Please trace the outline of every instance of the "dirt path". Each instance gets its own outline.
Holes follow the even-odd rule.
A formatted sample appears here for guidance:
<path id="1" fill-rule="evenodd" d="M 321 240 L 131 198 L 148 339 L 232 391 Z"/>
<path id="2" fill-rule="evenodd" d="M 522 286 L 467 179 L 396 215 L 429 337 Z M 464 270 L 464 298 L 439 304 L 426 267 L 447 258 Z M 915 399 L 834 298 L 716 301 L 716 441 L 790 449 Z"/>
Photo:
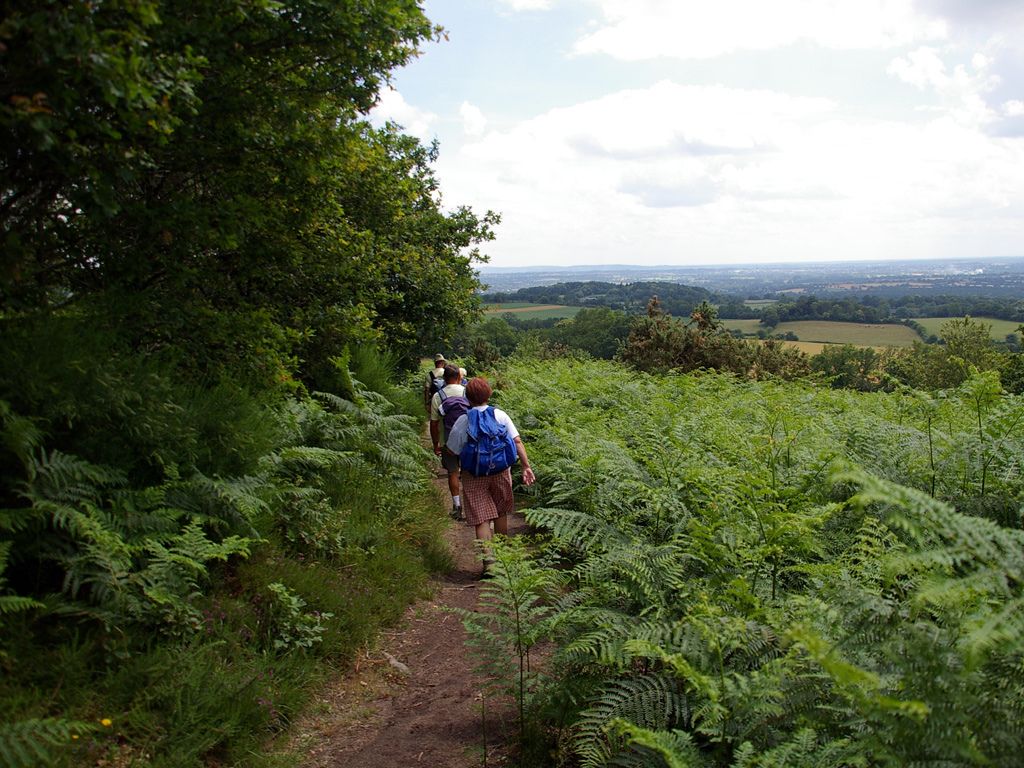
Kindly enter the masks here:
<path id="1" fill-rule="evenodd" d="M 304 768 L 387 768 L 416 765 L 457 768 L 475 768 L 483 764 L 483 736 L 480 711 L 479 685 L 466 658 L 465 634 L 459 617 L 445 610 L 454 607 L 472 610 L 477 604 L 480 563 L 476 558 L 471 528 L 461 523 L 452 525 L 447 534 L 456 560 L 453 572 L 435 582 L 433 597 L 410 606 L 401 625 L 383 635 L 377 647 L 359 659 L 352 672 L 323 692 L 304 722 L 295 724 L 296 741 L 305 755 Z M 510 719 L 504 725 L 488 705 L 487 766 L 500 766 L 508 763 L 507 735 L 513 731 Z M 525 528 L 519 515 L 510 520 L 510 534 Z M 442 479 L 438 485 L 448 495 Z"/>

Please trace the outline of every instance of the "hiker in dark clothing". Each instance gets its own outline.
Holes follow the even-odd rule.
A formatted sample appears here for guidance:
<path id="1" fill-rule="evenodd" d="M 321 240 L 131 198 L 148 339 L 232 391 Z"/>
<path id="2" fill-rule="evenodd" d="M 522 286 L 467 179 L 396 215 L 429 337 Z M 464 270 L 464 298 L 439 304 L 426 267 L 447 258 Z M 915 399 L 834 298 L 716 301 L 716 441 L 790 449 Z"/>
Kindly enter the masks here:
<path id="1" fill-rule="evenodd" d="M 468 410 L 469 404 L 464 395 L 466 389 L 459 383 L 461 378 L 459 368 L 452 365 L 446 365 L 443 370 L 444 387 L 432 396 L 430 403 L 430 433 L 435 453 L 440 457 L 442 465 L 448 474 L 448 485 L 453 501 L 451 516 L 455 519 L 462 519 L 462 510 L 460 496 L 460 476 L 458 455 L 447 449 L 445 442 L 452 427 L 459 417 Z"/>
<path id="2" fill-rule="evenodd" d="M 423 386 L 424 402 L 425 408 L 429 415 L 431 404 L 431 400 L 440 388 L 443 379 L 446 363 L 445 356 L 439 353 L 434 356 L 434 366 L 432 370 L 428 372 Z"/>

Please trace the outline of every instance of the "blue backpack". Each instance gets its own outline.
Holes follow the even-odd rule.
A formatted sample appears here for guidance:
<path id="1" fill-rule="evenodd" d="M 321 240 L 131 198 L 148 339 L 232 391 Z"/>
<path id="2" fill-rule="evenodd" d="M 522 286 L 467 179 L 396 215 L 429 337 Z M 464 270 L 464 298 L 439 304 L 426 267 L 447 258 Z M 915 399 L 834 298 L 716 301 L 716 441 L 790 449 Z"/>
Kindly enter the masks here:
<path id="1" fill-rule="evenodd" d="M 512 466 L 518 460 L 514 439 L 509 436 L 506 426 L 497 422 L 492 405 L 483 410 L 472 409 L 467 412 L 467 441 L 460 454 L 460 468 L 474 476 L 488 476 L 498 474 Z"/>

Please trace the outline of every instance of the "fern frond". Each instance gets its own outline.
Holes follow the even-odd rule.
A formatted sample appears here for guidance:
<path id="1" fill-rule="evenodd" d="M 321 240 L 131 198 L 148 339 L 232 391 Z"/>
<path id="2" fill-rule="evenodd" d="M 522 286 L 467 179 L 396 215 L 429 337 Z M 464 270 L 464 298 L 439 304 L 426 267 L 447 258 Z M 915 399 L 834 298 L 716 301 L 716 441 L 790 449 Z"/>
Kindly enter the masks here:
<path id="1" fill-rule="evenodd" d="M 42 500 L 71 504 L 83 501 L 96 500 L 100 490 L 107 487 L 125 485 L 125 475 L 116 469 L 94 464 L 76 456 L 53 450 L 48 453 L 44 452 L 32 457 L 27 468 L 29 480 L 23 485 L 22 495 L 31 502 Z"/>
<path id="2" fill-rule="evenodd" d="M 585 549 L 607 542 L 609 536 L 613 540 L 622 538 L 621 533 L 606 521 L 592 514 L 567 509 L 552 507 L 536 507 L 526 509 L 526 519 L 532 525 L 546 529 L 557 539 L 569 545 L 579 546 Z"/>
<path id="3" fill-rule="evenodd" d="M 661 730 L 688 722 L 690 715 L 688 699 L 675 681 L 659 675 L 650 674 L 638 677 L 611 681 L 580 714 L 574 729 L 573 749 L 585 766 L 603 765 L 611 755 L 612 749 L 606 738 L 606 734 L 613 721 L 624 719 L 646 728 Z"/>
<path id="4" fill-rule="evenodd" d="M 9 451 L 27 468 L 32 464 L 33 455 L 42 443 L 43 433 L 31 419 L 15 414 L 7 402 L 0 399 L 0 444 Z"/>
<path id="5" fill-rule="evenodd" d="M 851 768 L 870 765 L 870 756 L 862 753 L 859 746 L 846 739 L 830 741 L 822 739 L 813 729 L 805 728 L 796 732 L 790 740 L 766 751 L 758 753 L 752 744 L 746 742 L 737 749 L 732 768 Z"/>
<path id="6" fill-rule="evenodd" d="M 621 719 L 615 719 L 609 723 L 609 731 L 625 739 L 628 747 L 635 751 L 640 759 L 638 763 L 622 758 L 613 759 L 611 765 L 651 765 L 651 758 L 655 758 L 667 768 L 700 768 L 709 764 L 696 746 L 688 733 L 678 730 L 668 731 L 645 728 Z"/>
<path id="7" fill-rule="evenodd" d="M 87 733 L 94 729 L 89 724 L 60 718 L 47 718 L 43 719 L 31 719 L 8 723 L 0 723 L 0 763 L 9 768 L 33 768 L 37 766 L 50 763 L 59 749 L 70 745 L 73 736 Z"/>

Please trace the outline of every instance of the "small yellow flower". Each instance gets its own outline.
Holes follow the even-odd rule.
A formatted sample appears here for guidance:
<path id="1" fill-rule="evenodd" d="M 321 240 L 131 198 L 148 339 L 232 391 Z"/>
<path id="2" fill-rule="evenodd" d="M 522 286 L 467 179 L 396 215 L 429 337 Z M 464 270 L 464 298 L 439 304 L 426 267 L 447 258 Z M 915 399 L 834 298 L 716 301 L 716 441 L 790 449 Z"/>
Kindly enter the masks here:
<path id="1" fill-rule="evenodd" d="M 80 738 L 78 734 L 72 734 L 71 736 L 72 740 L 77 740 Z"/>
<path id="2" fill-rule="evenodd" d="M 100 720 L 100 722 L 103 727 L 111 727 L 112 725 L 112 720 L 109 718 L 104 718 Z"/>

